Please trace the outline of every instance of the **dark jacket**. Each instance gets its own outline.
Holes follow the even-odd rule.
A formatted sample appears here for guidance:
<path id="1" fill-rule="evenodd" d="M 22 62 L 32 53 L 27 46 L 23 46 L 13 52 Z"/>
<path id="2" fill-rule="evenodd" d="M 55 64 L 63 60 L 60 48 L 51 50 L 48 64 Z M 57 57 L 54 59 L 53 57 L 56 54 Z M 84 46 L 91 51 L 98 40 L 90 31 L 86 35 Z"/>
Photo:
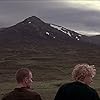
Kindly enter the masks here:
<path id="1" fill-rule="evenodd" d="M 59 89 L 57 93 L 54 100 L 100 100 L 100 99 L 96 91 L 92 88 L 87 85 L 80 82 L 74 82 L 66 84 L 65 84 L 59 88 Z"/>
<path id="2" fill-rule="evenodd" d="M 21 88 L 16 88 L 11 92 L 5 95 L 2 99 L 3 100 L 41 100 L 41 98 L 39 94 L 35 92 L 34 92 L 29 89 L 23 87 Z"/>

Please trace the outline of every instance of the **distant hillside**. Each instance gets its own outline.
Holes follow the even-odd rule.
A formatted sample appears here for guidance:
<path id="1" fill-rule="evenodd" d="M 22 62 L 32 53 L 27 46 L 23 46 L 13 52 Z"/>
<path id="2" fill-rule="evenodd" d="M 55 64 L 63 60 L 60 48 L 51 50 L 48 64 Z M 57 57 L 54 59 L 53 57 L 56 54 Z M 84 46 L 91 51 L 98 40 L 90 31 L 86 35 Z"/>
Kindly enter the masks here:
<path id="1" fill-rule="evenodd" d="M 31 16 L 33 17 L 30 17 L 19 23 L 13 26 L 0 30 L 0 43 L 4 45 L 8 45 L 13 44 L 14 46 L 14 44 L 18 45 L 30 43 L 34 44 L 38 44 L 39 45 L 43 43 L 44 46 L 44 44 L 51 45 L 49 44 L 63 43 L 67 44 L 70 43 L 72 44 L 84 42 L 84 40 L 85 40 L 89 41 L 88 40 L 89 37 L 80 34 L 65 28 L 64 27 L 53 24 L 46 23 L 41 20 L 35 16 Z"/>
<path id="2" fill-rule="evenodd" d="M 52 65 L 60 66 L 67 64 L 72 65 L 70 64 L 75 64 L 81 62 L 95 63 L 95 64 L 99 65 L 100 54 L 99 50 L 99 46 L 94 45 L 93 41 L 92 43 L 93 37 L 89 37 L 84 35 L 82 35 L 76 32 L 61 26 L 53 24 L 47 23 L 43 21 L 35 16 L 32 16 L 13 26 L 6 28 L 1 29 L 0 32 L 0 63 L 1 67 L 6 66 L 7 68 L 13 66 L 21 66 L 22 64 L 32 66 L 32 65 L 45 66 L 51 66 L 52 68 Z M 27 63 L 25 62 L 28 61 Z"/>

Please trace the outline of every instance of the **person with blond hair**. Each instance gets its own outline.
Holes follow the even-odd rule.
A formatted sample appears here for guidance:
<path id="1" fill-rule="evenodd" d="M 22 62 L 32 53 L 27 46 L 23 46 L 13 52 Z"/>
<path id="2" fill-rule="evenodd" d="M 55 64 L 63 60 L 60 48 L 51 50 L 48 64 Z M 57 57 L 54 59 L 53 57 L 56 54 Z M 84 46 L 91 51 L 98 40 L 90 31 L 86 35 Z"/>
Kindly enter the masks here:
<path id="1" fill-rule="evenodd" d="M 77 64 L 74 68 L 72 72 L 72 77 L 74 81 L 69 83 L 67 83 L 61 86 L 58 91 L 54 99 L 55 100 L 100 100 L 99 96 L 96 91 L 96 90 L 91 87 L 90 88 L 90 84 L 93 82 L 93 78 L 96 74 L 96 67 L 95 69 L 94 65 L 82 64 Z"/>
<path id="2" fill-rule="evenodd" d="M 20 68 L 22 69 L 18 69 L 16 73 L 16 80 L 18 85 L 17 86 L 14 90 L 9 93 L 8 93 L 1 99 L 4 100 L 42 100 L 40 96 L 37 92 L 31 90 L 31 86 L 33 81 L 32 76 L 32 72 L 27 68 Z"/>

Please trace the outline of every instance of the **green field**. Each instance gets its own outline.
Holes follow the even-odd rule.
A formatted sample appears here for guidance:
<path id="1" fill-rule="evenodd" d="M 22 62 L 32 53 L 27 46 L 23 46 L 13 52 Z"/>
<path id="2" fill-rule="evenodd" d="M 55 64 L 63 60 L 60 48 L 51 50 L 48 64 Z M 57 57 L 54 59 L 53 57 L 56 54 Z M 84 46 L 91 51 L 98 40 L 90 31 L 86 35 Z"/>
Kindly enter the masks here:
<path id="1" fill-rule="evenodd" d="M 91 86 L 97 90 L 100 96 L 100 49 L 92 48 L 94 47 L 84 48 L 78 48 L 74 47 L 70 49 L 70 47 L 68 48 L 61 47 L 59 48 L 54 47 L 56 48 L 44 48 L 35 50 L 33 47 L 33 49 L 19 50 L 8 49 L 8 48 L 1 50 L 0 48 L 0 99 L 6 93 L 10 91 L 16 87 L 15 74 L 16 70 L 22 67 L 26 67 L 32 70 L 34 81 L 32 87 L 33 90 L 39 92 L 43 100 L 53 100 L 56 93 L 58 89 L 62 84 L 72 81 L 71 78 L 71 73 L 74 66 L 79 63 L 83 63 L 94 64 L 97 70 L 97 73 L 95 79 L 94 77 L 94 82 Z"/>
<path id="2" fill-rule="evenodd" d="M 42 68 L 44 67 L 34 66 L 36 67 L 31 68 L 33 67 L 28 67 L 32 70 L 33 74 L 34 81 L 33 82 L 32 88 L 33 90 L 38 92 L 38 94 L 39 92 L 43 100 L 53 100 L 56 93 L 59 87 L 63 84 L 71 81 L 71 74 L 72 68 L 68 68 L 68 66 L 64 67 L 46 67 Z M 0 69 L 0 82 L 1 80 L 0 85 L 0 97 L 1 99 L 3 95 L 8 92 L 14 89 L 16 86 L 15 75 L 14 77 L 17 68 L 11 70 L 7 69 Z M 95 78 L 94 79 L 94 83 L 90 85 L 98 91 L 99 95 L 100 95 L 100 68 L 97 68 L 97 74 Z"/>

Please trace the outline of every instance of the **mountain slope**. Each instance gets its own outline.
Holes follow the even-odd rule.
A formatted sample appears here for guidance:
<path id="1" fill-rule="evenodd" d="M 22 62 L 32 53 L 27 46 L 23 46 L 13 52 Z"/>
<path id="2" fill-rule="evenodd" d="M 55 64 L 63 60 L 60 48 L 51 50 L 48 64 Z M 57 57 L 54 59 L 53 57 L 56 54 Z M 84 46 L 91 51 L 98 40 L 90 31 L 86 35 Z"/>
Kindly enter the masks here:
<path id="1" fill-rule="evenodd" d="M 100 55 L 99 51 L 99 47 L 96 46 L 90 43 L 89 42 L 89 37 L 85 36 L 73 31 L 58 25 L 47 23 L 44 22 L 38 18 L 34 16 L 32 16 L 17 24 L 13 26 L 0 30 L 0 63 L 1 67 L 5 66 L 6 67 L 7 65 L 7 68 L 12 66 L 13 67 L 24 65 L 25 66 L 42 66 L 48 66 L 52 67 L 52 65 L 57 66 L 61 66 L 66 64 L 66 63 L 70 65 L 77 63 L 84 62 L 95 63 L 99 65 L 99 55 Z"/>
<path id="2" fill-rule="evenodd" d="M 4 44 L 9 45 L 11 44 L 14 45 L 14 43 L 22 45 L 21 44 L 33 43 L 32 44 L 36 43 L 34 44 L 38 45 L 42 45 L 41 44 L 45 45 L 45 44 L 47 45 L 63 43 L 67 44 L 70 43 L 74 44 L 81 43 L 85 38 L 89 38 L 88 37 L 67 29 L 61 26 L 60 26 L 53 24 L 49 24 L 44 22 L 38 18 L 34 16 L 30 17 L 19 23 L 13 26 L 6 28 L 2 30 L 0 30 L 0 43 L 4 45 Z"/>

